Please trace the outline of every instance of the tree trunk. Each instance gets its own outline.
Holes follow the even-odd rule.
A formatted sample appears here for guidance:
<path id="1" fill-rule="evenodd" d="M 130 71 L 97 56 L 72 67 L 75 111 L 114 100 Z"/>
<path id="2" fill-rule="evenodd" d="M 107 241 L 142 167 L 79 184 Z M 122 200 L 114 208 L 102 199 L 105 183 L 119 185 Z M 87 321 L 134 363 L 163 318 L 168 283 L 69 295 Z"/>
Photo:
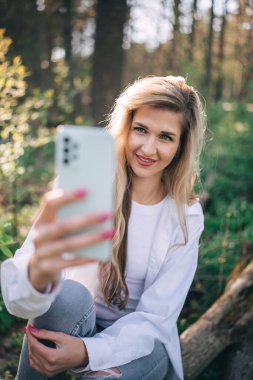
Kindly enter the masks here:
<path id="1" fill-rule="evenodd" d="M 238 10 L 236 14 L 235 21 L 235 32 L 234 39 L 229 43 L 233 43 L 233 56 L 231 57 L 234 62 L 233 75 L 232 79 L 229 84 L 230 86 L 230 97 L 233 99 L 238 99 L 241 97 L 242 81 L 242 73 L 244 62 L 244 58 L 245 54 L 244 49 L 245 42 L 244 41 L 244 37 L 242 34 L 241 26 L 244 21 L 244 5 L 240 0 L 238 3 Z"/>
<path id="2" fill-rule="evenodd" d="M 212 72 L 212 56 L 213 36 L 213 32 L 214 12 L 214 0 L 212 0 L 212 3 L 210 11 L 209 34 L 208 32 L 208 36 L 207 47 L 205 62 L 205 68 L 204 87 L 204 91 L 207 97 L 209 95 L 210 89 L 211 80 Z"/>
<path id="3" fill-rule="evenodd" d="M 67 0 L 64 0 L 62 6 L 63 4 L 64 9 L 63 18 L 63 35 L 64 39 L 65 59 L 67 64 L 69 68 L 70 77 L 71 79 L 71 84 L 72 82 L 72 31 L 72 5 L 71 1 Z"/>
<path id="4" fill-rule="evenodd" d="M 180 6 L 181 0 L 174 0 L 173 9 L 174 16 L 173 31 L 173 37 L 170 51 L 170 55 L 168 60 L 169 64 L 169 70 L 173 73 L 171 74 L 175 75 L 179 74 L 180 70 L 180 44 L 181 46 L 180 39 Z"/>
<path id="5" fill-rule="evenodd" d="M 244 54 L 244 58 L 242 74 L 242 83 L 240 95 L 242 99 L 250 101 L 252 101 L 252 96 L 250 96 L 252 92 L 252 71 L 253 49 L 252 47 L 253 43 L 253 5 L 250 1 L 247 8 L 248 12 L 252 14 L 251 15 L 250 20 L 245 17 L 245 21 L 246 19 L 250 25 L 249 29 L 246 34 L 245 39 L 244 50 L 245 48 Z"/>
<path id="6" fill-rule="evenodd" d="M 128 12 L 127 0 L 98 0 L 97 7 L 95 45 L 93 61 L 92 90 L 92 115 L 95 122 L 97 124 L 103 125 L 103 121 L 110 110 L 116 97 L 119 93 L 121 89 L 123 73 L 123 51 L 122 47 L 124 26 Z"/>
<path id="7" fill-rule="evenodd" d="M 52 28 L 52 26 L 55 22 L 55 18 L 49 25 L 45 34 L 45 27 L 47 20 L 47 16 L 44 11 L 38 11 L 36 1 L 6 1 L 1 3 L 0 8 L 1 27 L 6 29 L 5 35 L 11 38 L 13 42 L 8 53 L 13 56 L 18 55 L 22 57 L 22 62 L 28 69 L 31 75 L 27 79 L 28 83 L 45 90 L 51 84 L 50 67 L 51 51 L 47 44 L 46 33 L 47 35 Z"/>
<path id="8" fill-rule="evenodd" d="M 228 0 L 224 0 L 223 8 L 223 12 L 221 28 L 220 32 L 219 43 L 218 64 L 218 76 L 216 84 L 216 89 L 215 100 L 217 101 L 221 99 L 222 98 L 223 88 L 223 71 L 224 51 L 224 43 L 226 24 L 227 10 L 227 6 Z"/>
<path id="9" fill-rule="evenodd" d="M 207 311 L 200 319 L 181 334 L 182 352 L 185 375 L 185 380 L 193 380 L 222 352 L 231 345 L 241 341 L 246 335 L 253 334 L 253 261 L 252 259 L 236 280 L 232 281 L 224 293 Z"/>
<path id="10" fill-rule="evenodd" d="M 192 9 L 192 23 L 191 32 L 189 36 L 189 51 L 188 56 L 190 61 L 193 61 L 194 57 L 194 51 L 193 53 L 195 43 L 196 27 L 196 16 L 197 6 L 198 0 L 194 0 L 193 2 Z"/>

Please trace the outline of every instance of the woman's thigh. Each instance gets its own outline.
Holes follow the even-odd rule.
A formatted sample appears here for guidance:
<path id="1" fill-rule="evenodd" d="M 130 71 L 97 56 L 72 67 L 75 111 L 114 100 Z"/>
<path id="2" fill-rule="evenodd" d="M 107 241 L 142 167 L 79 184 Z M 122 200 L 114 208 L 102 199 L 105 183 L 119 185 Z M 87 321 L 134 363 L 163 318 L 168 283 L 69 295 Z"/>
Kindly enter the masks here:
<path id="1" fill-rule="evenodd" d="M 151 354 L 133 361 L 124 365 L 118 367 L 120 372 L 119 374 L 108 373 L 104 372 L 103 376 L 96 375 L 91 372 L 84 374 L 80 377 L 80 380 L 93 380 L 100 379 L 98 380 L 108 379 L 112 380 L 116 379 L 125 380 L 163 380 L 166 375 L 171 368 L 171 364 L 166 350 L 163 344 L 157 341 L 155 345 L 154 349 Z"/>
<path id="2" fill-rule="evenodd" d="M 47 312 L 34 320 L 30 321 L 35 327 L 55 331 L 59 331 L 74 336 L 92 336 L 96 331 L 96 325 L 95 327 L 96 318 L 95 307 L 93 299 L 89 292 L 84 286 L 77 282 L 70 280 L 64 280 L 61 291 Z M 29 354 L 27 337 L 25 335 L 19 362 L 18 372 L 16 378 L 18 380 L 46 380 L 48 376 L 43 376 L 31 367 L 29 361 Z M 54 376 L 53 379 L 58 380 L 63 378 L 62 374 Z"/>

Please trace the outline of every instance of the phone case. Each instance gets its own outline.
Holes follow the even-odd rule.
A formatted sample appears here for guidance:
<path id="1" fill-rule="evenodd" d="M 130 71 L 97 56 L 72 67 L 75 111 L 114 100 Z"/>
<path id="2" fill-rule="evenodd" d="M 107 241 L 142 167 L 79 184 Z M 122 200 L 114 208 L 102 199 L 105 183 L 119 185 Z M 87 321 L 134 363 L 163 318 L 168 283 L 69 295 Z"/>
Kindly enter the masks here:
<path id="1" fill-rule="evenodd" d="M 84 188 L 88 190 L 87 196 L 81 200 L 62 207 L 58 212 L 58 219 L 66 218 L 73 216 L 95 212 L 114 212 L 115 188 L 115 171 L 116 165 L 115 146 L 113 137 L 103 128 L 98 127 L 65 125 L 57 127 L 56 154 L 56 165 L 57 187 L 66 190 L 74 190 Z M 107 261 L 110 257 L 112 253 L 112 240 L 104 240 L 104 241 L 86 248 L 82 248 L 73 252 L 75 255 Z M 110 220 L 100 224 L 86 228 L 85 231 L 101 231 L 113 228 L 113 221 Z"/>

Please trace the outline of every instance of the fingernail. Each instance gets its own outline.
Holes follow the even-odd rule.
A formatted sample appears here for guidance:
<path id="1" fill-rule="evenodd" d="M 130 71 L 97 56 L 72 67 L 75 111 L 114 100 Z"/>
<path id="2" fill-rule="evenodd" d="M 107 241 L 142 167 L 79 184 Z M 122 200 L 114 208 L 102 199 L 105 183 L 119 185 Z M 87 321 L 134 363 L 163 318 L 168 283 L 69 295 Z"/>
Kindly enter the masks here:
<path id="1" fill-rule="evenodd" d="M 74 193 L 75 198 L 80 199 L 78 198 L 83 198 L 88 192 L 88 190 L 86 189 L 77 189 L 79 190 L 75 190 Z"/>
<path id="2" fill-rule="evenodd" d="M 35 327 L 31 325 L 28 326 L 28 327 L 30 331 L 36 333 L 40 331 L 40 330 Z"/>
<path id="3" fill-rule="evenodd" d="M 116 229 L 112 229 L 112 230 L 102 232 L 101 234 L 101 238 L 105 240 L 106 239 L 112 239 L 114 236 L 116 232 Z"/>
<path id="4" fill-rule="evenodd" d="M 98 213 L 97 220 L 99 222 L 103 222 L 109 219 L 113 218 L 114 214 L 111 212 L 103 212 L 99 214 Z"/>
<path id="5" fill-rule="evenodd" d="M 27 331 L 27 327 L 25 325 L 24 330 L 23 328 L 25 335 Z"/>

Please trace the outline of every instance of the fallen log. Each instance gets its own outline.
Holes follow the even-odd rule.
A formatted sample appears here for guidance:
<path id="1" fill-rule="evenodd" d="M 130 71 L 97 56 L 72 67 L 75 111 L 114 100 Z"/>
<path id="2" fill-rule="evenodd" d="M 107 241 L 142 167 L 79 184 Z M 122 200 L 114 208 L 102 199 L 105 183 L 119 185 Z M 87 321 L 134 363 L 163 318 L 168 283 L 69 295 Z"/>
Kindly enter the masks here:
<path id="1" fill-rule="evenodd" d="M 253 260 L 251 260 L 235 280 L 231 281 L 222 296 L 192 325 L 180 335 L 181 342 L 182 354 L 184 366 L 185 380 L 193 380 L 221 353 L 227 348 L 241 341 L 243 337 L 253 334 Z M 234 380 L 236 378 L 229 377 Z"/>
<path id="2" fill-rule="evenodd" d="M 253 380 L 253 335 L 245 334 L 240 341 L 233 345 L 228 348 L 224 353 L 221 358 L 223 365 L 223 369 L 221 375 L 221 379 L 232 380 Z"/>

